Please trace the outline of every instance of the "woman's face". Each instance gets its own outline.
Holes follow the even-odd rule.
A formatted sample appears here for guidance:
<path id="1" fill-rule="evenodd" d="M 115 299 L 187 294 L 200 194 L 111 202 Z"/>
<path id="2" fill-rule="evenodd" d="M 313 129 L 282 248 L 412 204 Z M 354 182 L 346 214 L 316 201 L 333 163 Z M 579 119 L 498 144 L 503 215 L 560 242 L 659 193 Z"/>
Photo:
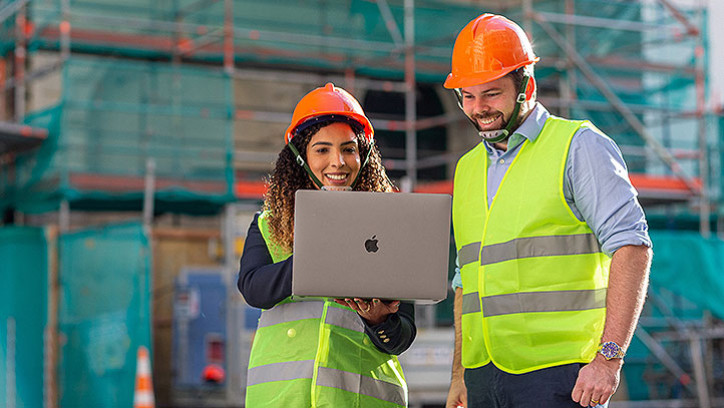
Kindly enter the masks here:
<path id="1" fill-rule="evenodd" d="M 307 162 L 314 175 L 326 186 L 337 188 L 350 186 L 355 180 L 360 169 L 360 158 L 357 137 L 350 126 L 344 123 L 334 123 L 320 129 L 310 140 L 307 149 Z"/>

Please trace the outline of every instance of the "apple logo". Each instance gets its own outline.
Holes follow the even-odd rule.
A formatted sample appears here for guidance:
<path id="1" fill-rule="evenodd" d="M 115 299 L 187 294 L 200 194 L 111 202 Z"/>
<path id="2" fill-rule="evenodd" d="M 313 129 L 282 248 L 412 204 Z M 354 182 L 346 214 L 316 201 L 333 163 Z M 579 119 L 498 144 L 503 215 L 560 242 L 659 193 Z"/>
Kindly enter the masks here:
<path id="1" fill-rule="evenodd" d="M 365 248 L 368 253 L 374 253 L 378 251 L 378 241 L 375 234 L 371 239 L 367 239 L 365 242 Z"/>

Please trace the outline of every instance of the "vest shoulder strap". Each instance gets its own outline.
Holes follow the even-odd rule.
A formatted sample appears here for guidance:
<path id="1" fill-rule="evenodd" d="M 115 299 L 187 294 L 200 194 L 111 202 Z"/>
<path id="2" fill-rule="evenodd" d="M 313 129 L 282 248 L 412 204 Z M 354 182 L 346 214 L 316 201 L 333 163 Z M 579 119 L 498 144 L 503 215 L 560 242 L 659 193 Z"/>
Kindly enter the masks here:
<path id="1" fill-rule="evenodd" d="M 258 216 L 258 225 L 267 247 L 274 263 L 280 262 L 289 258 L 293 252 L 284 250 L 280 245 L 273 240 L 268 221 L 269 212 L 265 211 Z"/>

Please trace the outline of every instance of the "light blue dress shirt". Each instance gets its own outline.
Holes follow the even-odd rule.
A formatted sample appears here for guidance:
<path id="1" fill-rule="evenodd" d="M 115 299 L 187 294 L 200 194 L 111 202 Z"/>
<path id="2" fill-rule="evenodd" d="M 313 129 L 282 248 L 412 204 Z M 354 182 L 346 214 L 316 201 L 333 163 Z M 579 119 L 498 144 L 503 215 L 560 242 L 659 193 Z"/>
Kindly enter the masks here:
<path id="1" fill-rule="evenodd" d="M 610 256 L 618 249 L 627 245 L 641 245 L 652 246 L 644 213 L 638 201 L 636 191 L 629 181 L 627 169 L 620 150 L 613 140 L 598 131 L 588 128 L 583 128 L 576 133 L 572 140 L 566 165 L 563 183 L 563 192 L 567 203 L 576 217 L 580 220 L 585 221 L 594 233 L 602 247 L 603 252 Z M 507 152 L 499 150 L 484 141 L 489 158 L 487 194 L 488 203 L 491 203 L 510 164 L 518 153 L 525 139 L 532 141 L 536 140 L 550 114 L 540 103 L 536 103 L 533 111 L 509 139 Z M 452 282 L 453 289 L 463 286 L 458 266 Z"/>

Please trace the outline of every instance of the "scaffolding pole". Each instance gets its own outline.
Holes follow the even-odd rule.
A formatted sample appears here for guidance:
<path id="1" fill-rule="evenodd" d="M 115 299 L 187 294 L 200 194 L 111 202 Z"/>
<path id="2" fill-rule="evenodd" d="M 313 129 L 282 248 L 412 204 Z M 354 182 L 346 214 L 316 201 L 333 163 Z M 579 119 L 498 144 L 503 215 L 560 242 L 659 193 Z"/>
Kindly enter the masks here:
<path id="1" fill-rule="evenodd" d="M 710 220 L 711 212 L 711 203 L 709 191 L 709 176 L 710 172 L 709 163 L 709 153 L 705 111 L 706 109 L 706 101 L 704 71 L 704 48 L 703 39 L 699 30 L 695 28 L 691 28 L 691 23 L 686 20 L 687 26 L 691 31 L 696 33 L 697 45 L 696 44 L 695 55 L 696 75 L 695 79 L 698 134 L 697 140 L 699 149 L 701 153 L 699 160 L 699 170 L 702 188 L 700 202 L 700 234 L 705 238 L 709 238 L 711 234 Z"/>
<path id="2" fill-rule="evenodd" d="M 666 148 L 647 131 L 644 125 L 633 113 L 626 105 L 594 71 L 578 52 L 567 42 L 561 36 L 549 22 L 545 20 L 543 16 L 538 13 L 533 12 L 531 16 L 558 46 L 570 57 L 572 61 L 584 75 L 599 91 L 614 108 L 647 144 L 654 152 L 690 190 L 693 194 L 700 194 L 702 189 L 706 188 L 706 186 L 700 186 L 695 183 L 692 177 L 685 172 Z"/>
<path id="3" fill-rule="evenodd" d="M 14 119 L 16 123 L 21 123 L 25 117 L 26 105 L 25 95 L 26 91 L 25 78 L 25 67 L 27 55 L 25 27 L 27 23 L 25 5 L 18 9 L 16 16 L 16 21 L 15 32 L 16 38 L 14 54 Z"/>
<path id="4" fill-rule="evenodd" d="M 414 34 L 415 30 L 414 21 L 414 0 L 405 0 L 404 4 L 405 16 L 405 85 L 406 89 L 405 96 L 405 117 L 406 141 L 405 145 L 406 155 L 406 172 L 407 182 L 404 190 L 408 192 L 413 191 L 417 183 L 417 145 L 415 125 L 417 112 L 416 105 L 415 55 L 414 54 L 414 45 L 415 41 Z"/>

